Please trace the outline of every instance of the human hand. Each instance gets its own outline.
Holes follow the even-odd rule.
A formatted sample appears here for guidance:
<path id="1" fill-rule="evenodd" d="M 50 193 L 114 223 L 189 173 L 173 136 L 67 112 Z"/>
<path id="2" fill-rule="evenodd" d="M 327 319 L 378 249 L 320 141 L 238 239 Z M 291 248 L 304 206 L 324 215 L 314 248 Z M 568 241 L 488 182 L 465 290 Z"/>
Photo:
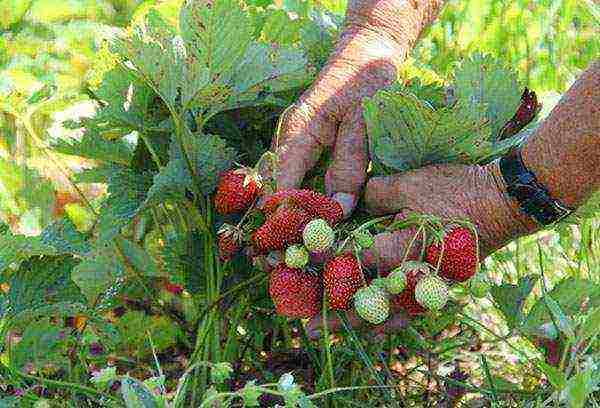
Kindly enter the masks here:
<path id="1" fill-rule="evenodd" d="M 365 198 L 367 206 L 373 214 L 397 214 L 396 219 L 400 220 L 414 212 L 433 215 L 446 219 L 462 219 L 471 221 L 477 230 L 480 247 L 480 259 L 483 260 L 488 254 L 501 247 L 514 238 L 534 231 L 536 227 L 535 223 L 521 214 L 517 206 L 504 196 L 505 186 L 496 163 L 485 166 L 445 165 L 430 166 L 406 173 L 387 177 L 377 177 L 370 179 L 367 185 Z M 382 233 L 376 236 L 374 245 L 363 253 L 362 261 L 364 267 L 377 269 L 381 275 L 401 264 L 408 245 L 415 233 L 415 229 L 405 229 L 400 231 Z M 357 327 L 365 325 L 376 336 L 386 332 L 394 332 L 406 327 L 410 318 L 397 307 L 388 321 L 379 326 L 369 326 L 349 311 L 348 315 L 350 324 Z M 307 327 L 308 336 L 313 339 L 321 334 L 324 320 L 318 315 L 310 321 Z M 341 322 L 334 316 L 328 319 L 328 328 L 332 333 L 343 328 Z"/>
<path id="2" fill-rule="evenodd" d="M 273 150 L 277 153 L 278 164 L 275 176 L 278 191 L 298 187 L 305 175 L 317 162 L 324 149 L 333 147 L 332 161 L 325 176 L 326 193 L 341 203 L 346 216 L 350 214 L 356 205 L 358 195 L 365 181 L 368 156 L 361 102 L 364 97 L 371 96 L 378 90 L 389 85 L 396 79 L 398 66 L 406 57 L 424 27 L 432 21 L 441 6 L 441 1 L 426 1 L 414 5 L 398 0 L 357 0 L 349 2 L 346 18 L 346 27 L 339 40 L 335 51 L 311 88 L 283 115 L 281 130 L 273 142 Z"/>

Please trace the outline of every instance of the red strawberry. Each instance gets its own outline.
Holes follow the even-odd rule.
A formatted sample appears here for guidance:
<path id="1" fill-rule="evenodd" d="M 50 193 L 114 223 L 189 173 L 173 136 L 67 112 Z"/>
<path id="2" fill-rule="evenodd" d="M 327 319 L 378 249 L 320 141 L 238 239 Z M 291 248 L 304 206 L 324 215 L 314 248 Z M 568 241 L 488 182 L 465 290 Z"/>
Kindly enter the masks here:
<path id="1" fill-rule="evenodd" d="M 164 288 L 169 292 L 175 295 L 179 295 L 183 292 L 183 288 L 181 285 L 172 283 L 173 282 L 167 281 L 165 284 Z"/>
<path id="2" fill-rule="evenodd" d="M 327 263 L 323 272 L 324 286 L 328 297 L 329 305 L 332 310 L 344 310 L 349 308 L 353 297 L 357 290 L 364 286 L 364 280 L 361 268 L 359 263 L 355 256 L 351 254 L 344 254 L 334 258 Z"/>
<path id="3" fill-rule="evenodd" d="M 311 218 L 307 213 L 300 209 L 282 207 L 274 214 L 260 227 L 256 230 L 252 236 L 252 240 L 257 248 L 262 254 L 273 250 L 281 250 L 290 245 L 302 242 L 302 235 L 304 228 Z"/>
<path id="4" fill-rule="evenodd" d="M 271 274 L 269 289 L 269 293 L 275 305 L 278 314 L 294 318 L 310 318 L 317 314 L 321 309 L 322 293 L 322 285 L 320 279 L 316 276 L 298 269 L 290 268 L 283 263 L 280 263 Z"/>
<path id="5" fill-rule="evenodd" d="M 422 269 L 416 268 L 411 268 L 405 271 L 406 277 L 406 286 L 404 290 L 392 298 L 391 302 L 394 308 L 400 308 L 405 310 L 411 316 L 422 314 L 428 311 L 416 301 L 415 294 L 415 288 L 418 282 L 425 274 Z"/>
<path id="6" fill-rule="evenodd" d="M 288 206 L 296 207 L 300 208 L 309 214 L 312 218 L 320 218 L 324 219 L 332 226 L 342 220 L 343 216 L 343 211 L 341 205 L 336 201 L 317 192 L 306 190 L 291 189 L 279 192 L 269 197 L 264 204 L 262 210 L 265 215 L 271 215 L 281 204 L 288 204 Z"/>
<path id="7" fill-rule="evenodd" d="M 440 276 L 453 281 L 462 282 L 466 281 L 476 273 L 478 265 L 477 245 L 473 231 L 466 227 L 460 226 L 453 226 L 449 230 L 443 238 L 444 250 L 439 273 Z M 441 243 L 435 242 L 428 247 L 426 253 L 426 261 L 436 268 L 442 248 Z"/>
<path id="8" fill-rule="evenodd" d="M 230 260 L 238 253 L 241 248 L 241 232 L 236 230 L 234 226 L 225 225 L 218 233 L 218 243 L 219 257 L 222 262 L 225 262 Z"/>
<path id="9" fill-rule="evenodd" d="M 245 211 L 257 197 L 261 190 L 260 177 L 252 169 L 242 168 L 243 169 L 231 170 L 223 174 L 220 179 L 214 201 L 217 212 L 223 215 L 238 213 Z"/>

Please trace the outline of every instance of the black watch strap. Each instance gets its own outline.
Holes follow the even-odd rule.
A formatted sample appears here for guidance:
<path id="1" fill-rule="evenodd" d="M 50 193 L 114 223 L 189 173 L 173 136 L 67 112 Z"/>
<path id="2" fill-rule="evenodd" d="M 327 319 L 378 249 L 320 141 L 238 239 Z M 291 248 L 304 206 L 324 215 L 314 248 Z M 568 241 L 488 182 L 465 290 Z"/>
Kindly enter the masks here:
<path id="1" fill-rule="evenodd" d="M 541 225 L 550 225 L 564 218 L 572 213 L 572 209 L 564 205 L 558 200 L 552 198 L 546 187 L 545 187 L 537 181 L 535 174 L 528 169 L 523 162 L 520 149 L 514 148 L 499 160 L 500 171 L 507 186 L 507 194 L 518 202 L 521 210 L 528 215 L 532 217 Z"/>

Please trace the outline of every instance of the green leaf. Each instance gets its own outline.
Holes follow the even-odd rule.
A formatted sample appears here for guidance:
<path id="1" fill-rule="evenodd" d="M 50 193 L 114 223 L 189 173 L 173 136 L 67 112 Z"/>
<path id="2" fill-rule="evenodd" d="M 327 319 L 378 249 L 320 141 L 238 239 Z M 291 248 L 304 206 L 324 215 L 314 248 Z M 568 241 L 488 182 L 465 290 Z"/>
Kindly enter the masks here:
<path id="1" fill-rule="evenodd" d="M 588 312 L 583 323 L 582 323 L 580 335 L 581 341 L 585 341 L 592 338 L 600 333 L 600 307 L 595 307 Z"/>
<path id="2" fill-rule="evenodd" d="M 21 327 L 36 321 L 45 317 L 65 318 L 75 316 L 85 316 L 88 320 L 88 325 L 94 327 L 96 333 L 100 335 L 104 344 L 115 345 L 119 340 L 119 336 L 112 324 L 108 323 L 103 316 L 99 315 L 82 303 L 64 301 L 62 302 L 56 302 L 38 307 L 32 308 L 15 315 L 12 320 L 13 326 Z"/>
<path id="3" fill-rule="evenodd" d="M 122 264 L 117 258 L 115 253 L 108 248 L 99 251 L 92 257 L 87 258 L 73 269 L 71 276 L 72 280 L 77 284 L 90 303 L 94 303 L 98 297 L 114 287 L 117 283 L 117 278 L 124 276 L 125 272 Z"/>
<path id="4" fill-rule="evenodd" d="M 185 147 L 188 156 L 201 184 L 197 186 L 204 195 L 211 194 L 216 187 L 219 175 L 232 166 L 236 156 L 235 151 L 231 148 L 218 136 L 197 134 L 186 138 L 187 143 Z M 178 143 L 174 141 L 171 145 L 170 161 L 154 178 L 154 183 L 150 189 L 144 207 L 151 206 L 169 199 L 181 200 L 185 195 L 185 190 L 195 191 L 192 177 L 185 159 Z"/>
<path id="5" fill-rule="evenodd" d="M 69 256 L 47 257 L 32 258 L 23 262 L 18 270 L 14 272 L 8 282 L 10 287 L 8 294 L 10 313 L 13 317 L 22 312 L 35 309 L 55 302 L 68 301 L 78 302 L 83 300 L 82 294 L 70 279 L 71 272 L 79 261 Z"/>
<path id="6" fill-rule="evenodd" d="M 40 321 L 34 322 L 26 328 L 19 343 L 12 349 L 12 361 L 15 367 L 22 368 L 28 363 L 34 364 L 38 369 L 49 363 L 61 367 L 67 365 L 62 353 L 66 344 L 66 338 L 61 327 L 51 323 L 47 317 Z"/>
<path id="7" fill-rule="evenodd" d="M 282 92 L 307 84 L 306 58 L 301 51 L 287 46 L 276 46 L 258 43 L 253 43 L 248 48 L 243 58 L 236 66 L 229 81 L 232 92 L 230 97 L 226 100 L 223 106 L 211 109 L 214 113 L 219 110 L 230 109 L 246 106 L 257 106 L 270 101 L 265 97 L 270 93 Z M 212 103 L 207 100 L 205 104 Z"/>
<path id="8" fill-rule="evenodd" d="M 600 285 L 589 280 L 572 277 L 562 279 L 552 290 L 547 293 L 560 307 L 566 316 L 573 316 L 580 313 L 581 305 L 586 301 L 589 308 L 593 308 L 600 307 Z M 535 332 L 535 329 L 546 323 L 552 322 L 548 309 L 543 299 L 539 299 L 532 307 L 527 316 L 524 329 L 529 332 L 530 331 Z"/>
<path id="9" fill-rule="evenodd" d="M 203 292 L 206 279 L 203 274 L 199 273 L 204 267 L 204 256 L 205 234 L 197 231 L 193 231 L 185 234 L 168 234 L 166 243 L 162 248 L 161 258 L 162 258 L 164 267 L 169 275 L 169 280 L 174 283 L 182 285 L 188 291 L 194 294 Z"/>
<path id="10" fill-rule="evenodd" d="M 519 106 L 522 89 L 518 85 L 516 73 L 509 69 L 498 60 L 489 55 L 476 53 L 462 63 L 455 73 L 455 90 L 458 101 L 464 105 L 466 113 L 477 122 L 483 116 L 489 123 L 491 130 L 492 140 L 495 141 L 501 128 L 514 114 Z"/>
<path id="11" fill-rule="evenodd" d="M 113 165 L 100 165 L 93 168 L 83 169 L 79 172 L 73 175 L 73 181 L 76 183 L 108 183 L 111 174 L 114 169 Z"/>
<path id="12" fill-rule="evenodd" d="M 488 130 L 484 121 L 467 117 L 459 106 L 455 106 L 436 110 L 426 102 L 421 100 L 397 85 L 394 89 L 378 91 L 374 96 L 363 101 L 365 119 L 369 138 L 371 154 L 376 160 L 395 171 L 405 171 L 422 167 L 426 165 L 455 162 L 476 163 L 481 156 L 489 154 L 490 147 L 487 141 Z"/>
<path id="13" fill-rule="evenodd" d="M 77 156 L 100 161 L 123 165 L 128 165 L 131 160 L 133 153 L 133 149 L 130 144 L 122 140 L 111 141 L 104 138 L 99 134 L 88 129 L 80 140 L 64 138 L 56 140 L 51 146 L 52 149 L 63 154 Z"/>
<path id="14" fill-rule="evenodd" d="M 537 364 L 542 370 L 548 379 L 548 380 L 553 386 L 557 391 L 561 391 L 566 385 L 567 379 L 564 373 L 559 370 L 559 369 L 555 367 L 550 365 L 543 361 L 538 361 Z"/>
<path id="15" fill-rule="evenodd" d="M 528 275 L 523 277 L 519 280 L 518 285 L 509 284 L 507 283 L 500 286 L 493 286 L 490 291 L 498 307 L 505 317 L 510 327 L 516 327 L 520 326 L 524 319 L 523 310 L 525 299 L 528 297 L 539 277 L 534 275 Z"/>
<path id="16" fill-rule="evenodd" d="M 584 407 L 589 395 L 594 391 L 598 383 L 598 377 L 594 378 L 591 367 L 586 370 L 581 372 L 569 379 L 566 387 L 567 395 L 567 400 L 570 408 L 582 408 Z"/>
<path id="17" fill-rule="evenodd" d="M 560 305 L 549 295 L 545 295 L 543 298 L 554 319 L 557 325 L 559 330 L 565 334 L 569 339 L 575 339 L 575 333 L 572 320 L 567 316 L 565 314 Z"/>
<path id="18" fill-rule="evenodd" d="M 182 38 L 175 35 L 174 29 L 165 22 L 156 10 L 151 10 L 147 15 L 143 24 L 134 26 L 132 35 L 114 41 L 111 50 L 134 68 L 130 72 L 151 87 L 171 109 L 175 109 L 179 101 L 179 96 L 181 91 L 181 102 L 186 106 L 194 97 L 197 92 L 207 86 L 210 77 L 208 68 L 199 61 L 195 61 L 193 55 L 189 55 Z M 124 64 L 123 67 L 131 68 Z"/>
<path id="19" fill-rule="evenodd" d="M 116 366 L 110 366 L 93 373 L 90 381 L 98 387 L 103 388 L 107 388 L 111 382 L 116 381 L 118 377 L 116 370 Z"/>
<path id="20" fill-rule="evenodd" d="M 96 97 L 107 104 L 97 114 L 102 119 L 108 118 L 113 124 L 122 126 L 131 130 L 138 128 L 142 131 L 149 107 L 153 101 L 154 95 L 151 89 L 138 78 L 134 73 L 119 66 L 105 73 L 102 79 L 102 83 L 95 92 Z"/>
<path id="21" fill-rule="evenodd" d="M 255 407 L 260 405 L 258 400 L 262 394 L 262 392 L 255 384 L 255 379 L 246 383 L 244 387 L 239 391 L 238 391 L 242 397 L 244 401 L 245 406 L 250 407 Z"/>
<path id="22" fill-rule="evenodd" d="M 120 247 L 128 263 L 137 270 L 141 272 L 146 276 L 153 277 L 157 277 L 163 275 L 153 258 L 142 248 L 137 244 L 129 240 L 122 238 L 118 239 Z"/>
<path id="23" fill-rule="evenodd" d="M 50 246 L 56 249 L 57 252 L 61 254 L 70 254 L 84 256 L 90 252 L 91 248 L 84 235 L 78 231 L 72 221 L 68 218 L 64 218 L 54 222 L 43 231 L 40 237 L 42 243 Z"/>
<path id="24" fill-rule="evenodd" d="M 151 336 L 154 347 L 158 353 L 162 352 L 176 345 L 182 333 L 178 325 L 165 316 L 150 316 L 141 311 L 127 311 L 115 324 L 120 335 L 121 341 L 118 346 L 118 351 L 127 355 L 132 355 L 142 358 L 153 355 L 149 339 Z"/>
<path id="25" fill-rule="evenodd" d="M 234 0 L 217 0 L 210 2 L 201 0 L 199 1 L 188 1 L 181 10 L 180 19 L 180 28 L 186 47 L 196 59 L 195 64 L 208 68 L 207 78 L 211 78 L 228 73 L 243 57 L 252 40 L 253 29 L 249 15 L 242 10 L 238 1 Z"/>
<path id="26" fill-rule="evenodd" d="M 121 392 L 126 408 L 158 408 L 158 405 L 152 393 L 145 384 L 135 379 L 128 376 L 121 377 Z"/>
<path id="27" fill-rule="evenodd" d="M 0 273 L 5 271 L 11 264 L 20 262 L 34 256 L 53 255 L 57 255 L 57 250 L 52 246 L 44 243 L 40 237 L 28 237 L 21 235 L 13 235 L 9 232 L 3 235 L 0 235 Z"/>
<path id="28" fill-rule="evenodd" d="M 108 186 L 108 197 L 104 202 L 100 211 L 100 217 L 98 223 L 98 229 L 99 235 L 98 242 L 103 243 L 113 240 L 120 232 L 122 228 L 128 225 L 139 212 L 140 208 L 146 197 L 146 193 L 150 187 L 151 183 L 151 178 L 149 174 L 138 174 L 127 168 L 115 166 L 110 176 Z"/>
<path id="29" fill-rule="evenodd" d="M 211 377 L 211 381 L 215 384 L 221 384 L 230 378 L 233 371 L 231 364 L 227 362 L 220 363 L 216 363 L 212 365 L 210 373 Z"/>

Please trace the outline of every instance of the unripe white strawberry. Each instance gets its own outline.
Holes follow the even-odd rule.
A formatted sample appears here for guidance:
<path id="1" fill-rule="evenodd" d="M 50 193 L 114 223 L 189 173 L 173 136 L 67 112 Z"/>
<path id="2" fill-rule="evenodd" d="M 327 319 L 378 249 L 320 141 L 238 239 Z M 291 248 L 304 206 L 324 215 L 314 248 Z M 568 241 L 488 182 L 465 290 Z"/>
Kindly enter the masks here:
<path id="1" fill-rule="evenodd" d="M 355 241 L 361 249 L 367 249 L 373 246 L 374 242 L 374 238 L 372 234 L 367 230 L 360 230 L 358 231 L 353 233 L 352 235 Z"/>
<path id="2" fill-rule="evenodd" d="M 311 252 L 321 252 L 326 250 L 331 247 L 334 241 L 335 235 L 334 231 L 324 219 L 316 219 L 309 222 L 305 227 L 303 233 L 303 239 L 305 247 Z"/>
<path id="3" fill-rule="evenodd" d="M 491 283 L 488 278 L 486 274 L 482 272 L 479 272 L 469 280 L 469 290 L 472 295 L 477 298 L 482 298 L 486 296 L 489 291 L 491 287 Z"/>
<path id="4" fill-rule="evenodd" d="M 373 285 L 359 289 L 354 296 L 354 304 L 356 312 L 361 318 L 373 324 L 381 324 L 388 318 L 390 310 L 389 301 L 385 291 L 380 287 L 376 285 Z"/>
<path id="5" fill-rule="evenodd" d="M 417 275 L 430 273 L 431 269 L 429 265 L 423 262 L 413 261 L 406 261 L 401 265 L 394 269 L 386 278 L 386 290 L 392 294 L 399 294 L 404 290 L 407 284 L 407 274 L 411 273 Z"/>
<path id="6" fill-rule="evenodd" d="M 307 250 L 301 245 L 292 245 L 286 249 L 285 256 L 285 262 L 288 267 L 300 269 L 307 265 L 309 260 L 309 254 Z"/>
<path id="7" fill-rule="evenodd" d="M 447 303 L 449 296 L 449 289 L 445 282 L 440 278 L 434 275 L 426 276 L 418 282 L 415 288 L 415 298 L 420 305 L 430 310 L 436 311 L 442 309 Z"/>

